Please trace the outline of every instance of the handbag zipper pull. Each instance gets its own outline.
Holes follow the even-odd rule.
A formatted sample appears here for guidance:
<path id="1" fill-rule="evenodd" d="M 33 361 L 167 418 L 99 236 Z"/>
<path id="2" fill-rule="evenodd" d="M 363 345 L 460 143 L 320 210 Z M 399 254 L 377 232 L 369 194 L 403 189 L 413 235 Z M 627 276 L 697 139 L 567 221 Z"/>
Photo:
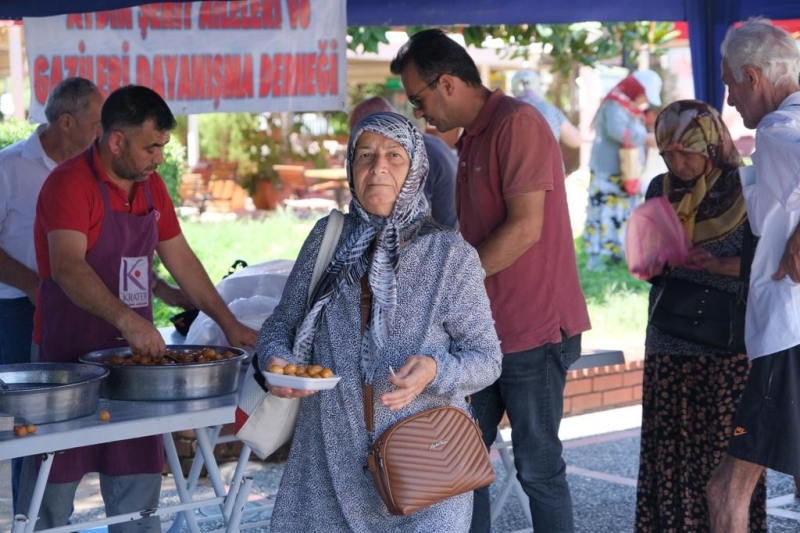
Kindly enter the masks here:
<path id="1" fill-rule="evenodd" d="M 372 449 L 368 451 L 368 457 L 373 457 L 378 466 L 382 468 L 384 464 L 382 457 L 379 451 L 374 450 L 376 449 Z M 368 470 L 369 468 L 369 460 L 364 468 Z M 374 444 L 376 445 L 380 445 L 380 440 Z"/>

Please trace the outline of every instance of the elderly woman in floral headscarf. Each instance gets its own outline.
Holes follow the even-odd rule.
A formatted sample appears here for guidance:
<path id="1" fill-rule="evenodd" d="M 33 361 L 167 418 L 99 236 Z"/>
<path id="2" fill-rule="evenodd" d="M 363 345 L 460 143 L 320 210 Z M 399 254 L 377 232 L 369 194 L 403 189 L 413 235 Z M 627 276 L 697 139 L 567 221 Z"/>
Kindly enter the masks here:
<path id="1" fill-rule="evenodd" d="M 473 493 L 459 495 L 404 517 L 390 515 L 379 496 L 369 471 L 365 468 L 368 449 L 373 439 L 393 424 L 414 413 L 437 406 L 452 405 L 467 409 L 465 397 L 491 384 L 500 376 L 501 354 L 483 282 L 484 275 L 477 254 L 458 234 L 432 221 L 422 189 L 429 165 L 421 135 L 412 123 L 394 112 L 368 115 L 353 128 L 348 145 L 348 176 L 352 199 L 337 248 L 307 307 L 305 298 L 328 218 L 322 219 L 306 239 L 288 281 L 280 304 L 263 325 L 257 348 L 260 366 L 314 363 L 331 369 L 342 379 L 335 388 L 314 393 L 270 386 L 270 392 L 280 397 L 302 398 L 294 439 L 274 509 L 271 530 L 275 532 L 344 531 L 368 532 L 381 531 L 469 531 Z M 374 384 L 374 433 L 368 434 L 365 424 L 362 383 Z M 362 334 L 361 315 L 362 277 L 373 294 L 370 318 Z"/>
<path id="2" fill-rule="evenodd" d="M 620 150 L 624 147 L 638 149 L 641 164 L 645 162 L 645 148 L 654 144 L 653 134 L 648 132 L 653 116 L 650 106 L 661 106 L 660 92 L 662 84 L 660 77 L 651 70 L 637 71 L 620 81 L 606 96 L 601 103 L 593 120 L 595 135 L 589 160 L 590 178 L 586 219 L 583 237 L 588 270 L 601 271 L 607 268 L 602 258 L 606 258 L 612 263 L 619 262 L 624 256 L 625 230 L 630 211 L 639 203 L 638 182 L 623 182 L 621 172 Z"/>
<path id="3" fill-rule="evenodd" d="M 750 369 L 746 355 L 727 352 L 667 335 L 651 324 L 647 328 L 644 376 L 640 463 L 637 494 L 636 532 L 682 531 L 689 532 L 710 531 L 705 488 L 713 471 L 726 448 L 733 429 L 732 422 Z M 654 279 L 650 295 L 650 313 L 665 287 L 661 282 L 665 277 L 677 278 L 715 289 L 737 292 L 740 282 L 738 278 L 744 233 L 749 231 L 738 169 L 742 161 L 717 111 L 701 101 L 685 100 L 672 103 L 659 114 L 655 127 L 656 140 L 669 172 L 652 179 L 645 198 L 667 197 L 693 244 L 687 268 L 666 268 L 659 278 Z M 765 488 L 763 479 L 754 494 L 750 510 L 750 531 L 766 531 Z"/>

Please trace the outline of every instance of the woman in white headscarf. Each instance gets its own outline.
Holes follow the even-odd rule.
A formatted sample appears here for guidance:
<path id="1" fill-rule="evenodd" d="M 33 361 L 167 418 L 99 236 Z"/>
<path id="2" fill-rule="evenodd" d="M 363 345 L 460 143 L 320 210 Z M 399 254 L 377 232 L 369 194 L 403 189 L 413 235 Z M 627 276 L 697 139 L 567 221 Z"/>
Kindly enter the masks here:
<path id="1" fill-rule="evenodd" d="M 411 122 L 396 113 L 377 113 L 366 117 L 353 128 L 348 145 L 348 178 L 353 198 L 336 251 L 307 308 L 305 298 L 328 218 L 322 219 L 308 237 L 287 282 L 280 305 L 262 327 L 257 349 L 261 370 L 272 364 L 318 364 L 331 369 L 342 379 L 335 388 L 315 393 L 271 386 L 270 392 L 281 397 L 302 398 L 294 439 L 275 505 L 271 528 L 273 532 L 346 531 L 368 532 L 379 531 L 469 531 L 473 493 L 464 493 L 404 517 L 390 515 L 380 498 L 365 461 L 371 442 L 392 424 L 422 410 L 447 404 L 467 409 L 465 397 L 491 384 L 500 376 L 501 354 L 483 281 L 484 276 L 477 253 L 456 233 L 430 219 L 422 189 L 429 165 L 421 135 Z M 362 383 L 374 384 L 374 432 L 370 435 L 365 427 Z M 370 317 L 362 332 L 360 305 L 364 276 L 373 295 Z"/>

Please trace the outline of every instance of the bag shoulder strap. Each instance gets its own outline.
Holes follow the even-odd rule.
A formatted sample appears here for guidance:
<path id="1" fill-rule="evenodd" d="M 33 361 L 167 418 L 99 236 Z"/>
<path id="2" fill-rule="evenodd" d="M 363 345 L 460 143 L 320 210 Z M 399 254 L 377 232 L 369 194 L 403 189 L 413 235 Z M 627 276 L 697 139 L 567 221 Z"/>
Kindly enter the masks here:
<path id="1" fill-rule="evenodd" d="M 366 430 L 371 435 L 374 430 L 374 384 L 363 382 L 362 387 L 363 391 L 364 415 Z M 362 291 L 360 308 L 361 312 L 361 333 L 363 334 L 371 315 L 372 292 L 368 282 L 368 277 L 366 273 L 361 280 L 361 287 Z M 473 409 L 470 396 L 466 396 L 465 399 L 470 409 L 472 417 L 476 424 L 479 434 L 482 434 Z"/>
<path id="2" fill-rule="evenodd" d="M 365 273 L 361 280 L 361 301 L 360 305 L 361 315 L 361 333 L 363 337 L 366 328 L 371 315 L 372 293 L 368 281 L 368 275 Z M 373 384 L 362 383 L 363 390 L 364 415 L 367 432 L 371 435 L 374 430 L 374 388 Z"/>
<path id="3" fill-rule="evenodd" d="M 316 288 L 326 268 L 332 259 L 340 236 L 343 228 L 344 214 L 340 211 L 335 209 L 331 211 L 320 248 L 318 252 L 317 257 L 308 291 L 307 300 L 307 305 L 310 305 L 313 292 Z"/>

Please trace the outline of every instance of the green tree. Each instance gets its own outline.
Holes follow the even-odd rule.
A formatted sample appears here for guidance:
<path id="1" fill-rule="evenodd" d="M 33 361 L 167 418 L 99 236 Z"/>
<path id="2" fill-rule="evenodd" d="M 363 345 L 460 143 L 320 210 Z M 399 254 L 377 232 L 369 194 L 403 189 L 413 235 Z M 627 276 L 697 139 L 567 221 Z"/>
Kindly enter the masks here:
<path id="1" fill-rule="evenodd" d="M 186 149 L 177 138 L 173 138 L 166 146 L 164 150 L 164 162 L 158 167 L 158 171 L 165 183 L 173 203 L 176 206 L 180 205 L 180 198 L 178 192 L 181 177 L 186 171 L 187 164 L 186 155 Z"/>
<path id="2" fill-rule="evenodd" d="M 254 117 L 253 113 L 212 113 L 201 115 L 198 120 L 198 126 L 200 133 L 200 150 L 204 157 L 211 158 L 218 158 L 223 161 L 245 161 L 248 156 L 247 148 L 243 146 L 245 131 L 253 126 Z"/>
<path id="3" fill-rule="evenodd" d="M 531 45 L 540 44 L 550 48 L 546 53 L 552 61 L 553 71 L 567 74 L 577 64 L 593 66 L 596 62 L 621 57 L 623 67 L 634 68 L 640 52 L 646 48 L 651 55 L 657 56 L 665 52 L 664 46 L 676 37 L 679 33 L 671 22 L 640 21 L 636 22 L 614 23 L 584 22 L 568 24 L 536 24 L 481 26 L 455 26 L 443 29 L 450 32 L 462 34 L 467 45 L 482 47 L 487 39 L 500 39 L 507 45 L 503 53 L 511 57 L 529 57 Z M 389 44 L 385 34 L 391 29 L 390 26 L 348 27 L 348 49 L 362 53 L 377 53 L 379 43 Z M 423 26 L 410 26 L 405 29 L 411 35 L 429 27 Z"/>
<path id="4" fill-rule="evenodd" d="M 658 22 L 644 21 L 639 22 L 602 24 L 597 22 L 585 22 L 569 24 L 551 24 L 476 26 L 463 28 L 461 32 L 467 44 L 479 47 L 489 38 L 502 40 L 507 46 L 503 52 L 511 57 L 529 57 L 532 44 L 541 44 L 546 52 L 546 59 L 552 64 L 552 71 L 566 77 L 579 65 L 594 66 L 597 62 L 620 58 L 621 66 L 631 69 L 637 64 L 639 54 L 646 49 L 653 57 L 665 53 L 665 45 L 679 35 L 672 22 Z"/>
<path id="5" fill-rule="evenodd" d="M 646 50 L 652 56 L 659 56 L 666 51 L 665 45 L 678 35 L 673 23 L 644 21 L 604 24 L 597 22 L 585 22 L 569 24 L 534 24 L 456 27 L 444 28 L 450 32 L 461 33 L 467 45 L 482 47 L 488 39 L 500 39 L 507 46 L 500 52 L 508 57 L 529 57 L 533 45 L 541 45 L 545 51 L 544 58 L 557 78 L 551 96 L 555 104 L 569 114 L 577 109 L 577 96 L 575 92 L 577 69 L 580 65 L 593 66 L 599 62 L 608 61 L 619 58 L 621 66 L 633 69 L 637 63 L 641 53 Z M 350 27 L 348 33 L 351 38 L 349 49 L 362 52 L 376 52 L 379 43 L 388 43 L 385 34 L 390 28 L 385 26 L 367 27 Z M 407 28 L 408 34 L 413 34 L 427 27 L 412 26 Z"/>
<path id="6" fill-rule="evenodd" d="M 350 26 L 348 30 L 349 41 L 347 46 L 350 50 L 362 53 L 377 53 L 379 43 L 388 44 L 388 40 L 385 34 L 392 29 L 388 26 L 372 26 L 368 27 L 360 26 Z"/>
<path id="7" fill-rule="evenodd" d="M 666 51 L 665 45 L 678 35 L 673 23 L 644 21 L 637 22 L 602 24 L 598 22 L 585 22 L 569 24 L 535 24 L 457 27 L 445 28 L 450 32 L 461 33 L 467 45 L 482 47 L 488 39 L 500 39 L 506 46 L 499 53 L 511 58 L 523 57 L 528 58 L 534 45 L 542 46 L 543 62 L 550 66 L 555 78 L 548 91 L 548 99 L 563 111 L 574 124 L 578 119 L 577 73 L 581 65 L 594 66 L 600 62 L 608 62 L 619 59 L 621 65 L 632 70 L 638 62 L 640 54 L 646 50 L 652 56 L 659 56 Z M 386 42 L 385 35 L 386 27 L 350 28 L 350 49 L 362 51 L 376 51 L 379 42 Z M 578 151 L 563 146 L 568 172 L 574 168 L 579 159 Z M 427 27 L 413 26 L 406 29 L 411 35 Z"/>
<path id="8" fill-rule="evenodd" d="M 17 119 L 10 119 L 5 121 L 0 122 L 0 149 L 4 148 L 16 142 L 20 141 L 29 137 L 37 127 L 36 125 L 30 124 L 26 121 L 22 121 Z"/>

